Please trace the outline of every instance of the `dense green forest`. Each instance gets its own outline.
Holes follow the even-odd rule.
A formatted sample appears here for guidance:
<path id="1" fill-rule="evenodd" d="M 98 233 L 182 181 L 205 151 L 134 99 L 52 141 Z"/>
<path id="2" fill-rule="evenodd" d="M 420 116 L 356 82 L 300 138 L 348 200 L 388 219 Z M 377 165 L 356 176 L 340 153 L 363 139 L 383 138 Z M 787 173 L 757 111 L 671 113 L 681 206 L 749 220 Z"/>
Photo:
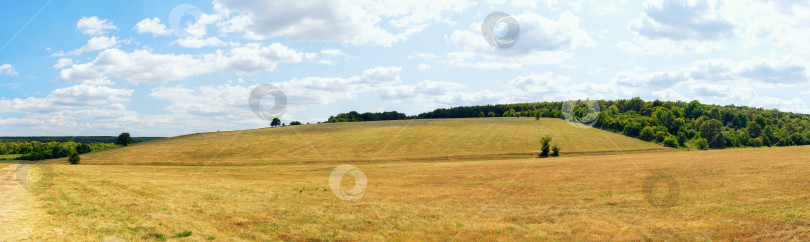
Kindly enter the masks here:
<path id="1" fill-rule="evenodd" d="M 15 159 L 22 160 L 40 160 L 66 157 L 73 153 L 82 154 L 111 148 L 120 147 L 118 137 L 112 136 L 88 136 L 66 137 L 45 137 L 39 136 L 37 137 L 0 137 L 0 155 L 13 155 L 15 154 L 22 155 Z M 128 144 L 160 139 L 160 137 L 132 137 Z"/>
<path id="2" fill-rule="evenodd" d="M 778 111 L 778 110 L 729 105 L 724 106 L 702 104 L 697 101 L 686 102 L 658 101 L 645 101 L 637 97 L 627 100 L 597 100 L 600 112 L 589 114 L 593 116 L 599 115 L 592 127 L 619 133 L 644 140 L 660 143 L 666 146 L 702 149 L 711 148 L 777 146 L 805 145 L 810 143 L 810 115 Z M 535 117 L 564 118 L 564 111 L 570 112 L 576 117 L 592 120 L 596 117 L 585 118 L 588 113 L 587 102 L 579 102 L 569 110 L 563 110 L 563 102 L 539 102 L 529 103 L 468 106 L 439 109 L 413 116 L 395 112 L 373 113 L 360 114 L 356 112 L 342 113 L 329 118 L 328 122 L 346 122 L 409 119 L 461 118 L 478 117 Z"/>
<path id="3" fill-rule="evenodd" d="M 20 154 L 19 160 L 39 160 L 66 157 L 73 153 L 82 154 L 106 149 L 118 147 L 120 146 L 112 143 L 88 143 L 90 144 L 71 142 L 55 142 L 57 141 L 45 142 L 34 141 L 26 142 L 21 141 L 19 142 L 0 142 L 0 155 L 16 154 Z"/>
<path id="4" fill-rule="evenodd" d="M 332 116 L 328 119 L 327 123 L 343 122 L 350 122 L 371 121 L 394 120 L 406 119 L 410 118 L 403 113 L 395 112 L 397 111 L 376 113 L 367 112 L 361 114 L 355 111 L 347 113 L 342 113 L 336 116 Z"/>

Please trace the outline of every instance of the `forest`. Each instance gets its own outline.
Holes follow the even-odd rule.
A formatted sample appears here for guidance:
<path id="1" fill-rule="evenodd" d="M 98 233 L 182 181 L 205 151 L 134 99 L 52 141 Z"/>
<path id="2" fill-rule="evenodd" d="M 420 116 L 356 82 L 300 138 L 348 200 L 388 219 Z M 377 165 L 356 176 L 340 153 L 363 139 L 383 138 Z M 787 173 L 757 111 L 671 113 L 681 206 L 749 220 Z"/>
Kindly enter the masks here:
<path id="1" fill-rule="evenodd" d="M 90 144 L 71 142 L 59 142 L 53 141 L 49 142 L 29 141 L 20 141 L 18 142 L 0 142 L 0 155 L 6 155 L 19 154 L 18 160 L 40 160 L 66 157 L 73 153 L 82 154 L 121 146 L 113 143 L 88 143 Z"/>
<path id="2" fill-rule="evenodd" d="M 330 117 L 327 122 L 350 122 L 407 119 L 467 118 L 476 117 L 530 117 L 565 118 L 564 112 L 568 111 L 578 119 L 595 120 L 593 127 L 618 133 L 675 148 L 703 149 L 714 148 L 810 145 L 810 115 L 785 112 L 774 109 L 753 108 L 744 106 L 703 104 L 695 100 L 687 103 L 680 101 L 645 101 L 638 97 L 630 99 L 612 100 L 597 100 L 599 111 L 588 114 L 588 101 L 577 102 L 570 110 L 563 110 L 564 102 L 545 102 L 487 105 L 465 106 L 449 108 L 442 108 L 412 116 L 396 112 L 368 113 L 360 114 L 356 112 L 343 113 Z"/>
<path id="3" fill-rule="evenodd" d="M 25 142 L 36 141 L 45 143 L 50 142 L 69 142 L 84 143 L 88 144 L 93 143 L 114 143 L 118 140 L 116 136 L 22 136 L 12 137 L 6 136 L 8 137 L 0 137 L 0 142 Z M 132 137 L 132 144 L 136 143 L 159 139 L 164 137 Z"/>

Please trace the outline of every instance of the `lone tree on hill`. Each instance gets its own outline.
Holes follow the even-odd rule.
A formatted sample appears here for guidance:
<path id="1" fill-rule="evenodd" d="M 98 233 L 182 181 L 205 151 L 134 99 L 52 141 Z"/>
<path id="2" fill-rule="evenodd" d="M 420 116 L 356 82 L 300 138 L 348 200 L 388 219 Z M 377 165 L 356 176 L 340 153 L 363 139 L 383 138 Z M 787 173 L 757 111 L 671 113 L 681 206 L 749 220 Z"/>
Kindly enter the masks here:
<path id="1" fill-rule="evenodd" d="M 274 118 L 271 122 L 270 126 L 272 127 L 276 127 L 281 126 L 281 120 L 277 118 Z"/>
<path id="2" fill-rule="evenodd" d="M 117 138 L 116 144 L 124 146 L 127 146 L 132 143 L 132 140 L 130 134 L 127 132 L 122 132 Z"/>
<path id="3" fill-rule="evenodd" d="M 68 160 L 71 165 L 75 165 L 80 163 L 80 159 L 79 154 L 74 152 L 73 154 L 72 152 Z"/>

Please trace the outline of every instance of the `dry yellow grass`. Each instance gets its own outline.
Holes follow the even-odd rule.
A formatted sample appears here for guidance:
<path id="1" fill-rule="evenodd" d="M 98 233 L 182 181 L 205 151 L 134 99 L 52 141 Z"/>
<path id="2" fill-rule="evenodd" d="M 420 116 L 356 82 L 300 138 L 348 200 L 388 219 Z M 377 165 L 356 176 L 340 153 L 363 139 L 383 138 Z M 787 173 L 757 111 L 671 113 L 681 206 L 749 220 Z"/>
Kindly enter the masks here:
<path id="1" fill-rule="evenodd" d="M 130 147 L 115 149 L 83 155 L 82 164 L 152 164 L 175 165 L 202 165 L 210 161 L 220 165 L 237 165 L 321 162 L 346 162 L 438 160 L 527 158 L 539 152 L 539 138 L 547 134 L 555 137 L 553 142 L 561 145 L 563 154 L 572 155 L 615 153 L 620 149 L 624 152 L 674 151 L 669 148 L 597 129 L 582 129 L 572 126 L 562 119 L 544 119 L 537 121 L 533 118 L 472 118 L 464 119 L 407 120 L 352 123 L 340 123 L 294 126 L 243 131 L 196 134 L 136 144 Z"/>
<path id="2" fill-rule="evenodd" d="M 155 239 L 158 233 L 170 237 L 184 231 L 191 231 L 190 240 L 401 240 L 785 240 L 806 240 L 810 235 L 807 189 L 810 185 L 810 147 L 797 147 L 701 151 L 506 160 L 443 162 L 380 162 L 355 164 L 369 177 L 365 197 L 355 202 L 340 200 L 328 190 L 328 178 L 335 163 L 280 164 L 253 166 L 191 166 L 55 165 L 55 185 L 39 198 L 46 204 L 42 207 L 51 217 L 43 226 L 65 231 L 62 240 L 98 240 L 111 236 L 132 240 Z M 642 191 L 646 180 L 653 173 L 673 177 L 679 186 L 679 193 L 671 207 L 650 205 Z M 654 187 L 653 193 L 660 197 L 668 190 Z"/>

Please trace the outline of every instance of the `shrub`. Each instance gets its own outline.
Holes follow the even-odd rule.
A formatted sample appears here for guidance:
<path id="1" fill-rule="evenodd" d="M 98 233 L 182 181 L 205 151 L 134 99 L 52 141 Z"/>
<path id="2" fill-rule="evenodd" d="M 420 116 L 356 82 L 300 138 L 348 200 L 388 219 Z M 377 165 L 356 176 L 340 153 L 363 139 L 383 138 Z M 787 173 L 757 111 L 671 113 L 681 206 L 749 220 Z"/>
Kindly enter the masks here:
<path id="1" fill-rule="evenodd" d="M 670 135 L 663 140 L 662 144 L 665 146 L 669 147 L 676 148 L 679 146 L 678 141 L 676 137 Z"/>
<path id="2" fill-rule="evenodd" d="M 648 127 L 650 126 L 646 127 L 645 127 L 641 130 L 640 137 L 643 140 L 649 141 L 654 139 L 655 137 L 655 132 L 653 127 Z"/>
<path id="3" fill-rule="evenodd" d="M 76 147 L 76 151 L 80 154 L 82 154 L 91 152 L 91 147 L 89 145 L 82 143 Z"/>
<path id="4" fill-rule="evenodd" d="M 40 160 L 50 159 L 51 157 L 49 153 L 39 152 L 34 152 L 26 155 L 21 156 L 16 159 L 21 160 L 35 161 Z"/>
<path id="5" fill-rule="evenodd" d="M 763 142 L 762 138 L 758 137 L 749 140 L 750 145 L 755 147 L 759 147 L 763 146 Z"/>
<path id="6" fill-rule="evenodd" d="M 659 143 L 663 142 L 666 137 L 667 137 L 668 133 L 663 131 L 657 131 L 655 135 L 655 141 Z"/>
<path id="7" fill-rule="evenodd" d="M 290 122 L 290 125 L 299 125 L 303 124 L 299 121 L 294 121 Z"/>
<path id="8" fill-rule="evenodd" d="M 704 138 L 699 138 L 695 140 L 695 145 L 698 149 L 703 150 L 704 150 L 708 149 L 709 145 L 708 146 L 708 141 Z"/>
<path id="9" fill-rule="evenodd" d="M 556 144 L 551 147 L 551 156 L 559 156 L 560 147 Z"/>
<path id="10" fill-rule="evenodd" d="M 79 154 L 77 153 L 73 153 L 69 156 L 68 160 L 71 165 L 75 165 L 79 164 L 80 160 Z"/>
<path id="11" fill-rule="evenodd" d="M 192 232 L 190 231 L 184 231 L 175 235 L 175 238 L 181 238 L 188 237 L 192 235 Z"/>
<path id="12" fill-rule="evenodd" d="M 69 152 L 67 148 L 63 146 L 55 146 L 51 148 L 51 153 L 50 157 L 53 158 L 58 158 L 67 157 L 69 154 Z"/>
<path id="13" fill-rule="evenodd" d="M 546 157 L 549 155 L 550 143 L 552 139 L 552 137 L 547 135 L 541 138 L 540 141 L 542 145 L 541 152 L 539 155 L 541 157 Z"/>

